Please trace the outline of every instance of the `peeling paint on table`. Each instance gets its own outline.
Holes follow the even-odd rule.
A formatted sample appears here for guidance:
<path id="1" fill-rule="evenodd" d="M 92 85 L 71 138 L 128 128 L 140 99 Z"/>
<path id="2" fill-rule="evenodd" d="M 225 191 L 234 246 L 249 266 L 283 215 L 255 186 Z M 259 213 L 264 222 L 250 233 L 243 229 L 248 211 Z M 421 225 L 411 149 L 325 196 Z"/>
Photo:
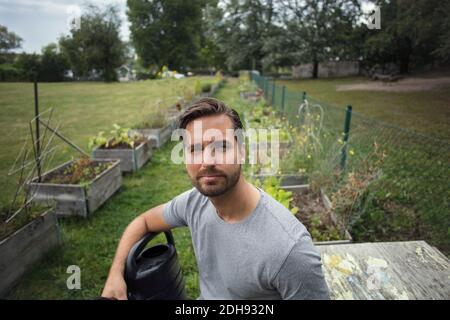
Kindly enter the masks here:
<path id="1" fill-rule="evenodd" d="M 324 273 L 331 295 L 331 299 L 385 299 L 396 300 L 419 299 L 450 299 L 450 262 L 443 254 L 423 241 L 368 243 L 350 244 L 326 245 L 317 246 L 321 253 Z"/>

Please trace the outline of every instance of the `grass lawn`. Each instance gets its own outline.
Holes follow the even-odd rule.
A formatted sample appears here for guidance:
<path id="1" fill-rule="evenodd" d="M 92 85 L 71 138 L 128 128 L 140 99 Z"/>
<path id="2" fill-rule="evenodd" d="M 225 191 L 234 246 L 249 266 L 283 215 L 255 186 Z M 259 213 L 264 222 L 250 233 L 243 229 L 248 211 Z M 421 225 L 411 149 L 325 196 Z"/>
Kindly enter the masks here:
<path id="1" fill-rule="evenodd" d="M 377 119 L 419 132 L 431 135 L 441 139 L 450 140 L 450 86 L 448 85 L 437 90 L 427 91 L 396 92 L 376 91 L 337 91 L 336 87 L 340 85 L 357 84 L 368 79 L 350 77 L 352 78 L 321 79 L 313 80 L 277 81 L 278 84 L 285 84 L 287 89 L 294 92 L 306 91 L 308 95 L 322 102 L 338 107 L 345 107 L 352 104 L 354 111 L 366 115 L 377 118 Z"/>
<path id="2" fill-rule="evenodd" d="M 176 101 L 178 96 L 183 96 L 183 90 L 193 90 L 197 79 L 204 83 L 216 81 L 214 77 L 196 77 L 177 80 L 173 79 L 124 83 L 112 83 L 108 84 L 96 82 L 86 83 L 45 83 L 39 84 L 39 103 L 41 112 L 53 107 L 52 127 L 59 127 L 63 135 L 88 152 L 88 141 L 91 136 L 95 136 L 100 131 L 110 132 L 114 122 L 124 127 L 135 125 L 154 107 L 158 101 L 162 100 L 161 107 L 168 107 Z M 14 179 L 6 175 L 22 147 L 25 139 L 29 139 L 29 122 L 34 116 L 34 102 L 33 83 L 0 83 L 0 183 L 2 190 L 0 197 L 0 204 L 8 203 L 15 188 Z M 55 142 L 58 142 L 58 149 L 53 160 L 48 163 L 51 167 L 78 155 L 72 148 L 55 137 Z"/>

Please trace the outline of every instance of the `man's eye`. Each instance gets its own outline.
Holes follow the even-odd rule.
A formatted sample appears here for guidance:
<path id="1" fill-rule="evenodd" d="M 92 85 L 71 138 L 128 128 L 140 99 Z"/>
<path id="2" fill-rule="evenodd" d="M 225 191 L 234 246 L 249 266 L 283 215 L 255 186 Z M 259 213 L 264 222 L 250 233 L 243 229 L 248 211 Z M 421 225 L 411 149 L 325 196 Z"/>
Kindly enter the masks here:
<path id="1" fill-rule="evenodd" d="M 226 142 L 222 142 L 224 143 L 218 143 L 216 146 L 216 150 L 221 151 L 225 151 L 229 148 L 229 144 Z"/>

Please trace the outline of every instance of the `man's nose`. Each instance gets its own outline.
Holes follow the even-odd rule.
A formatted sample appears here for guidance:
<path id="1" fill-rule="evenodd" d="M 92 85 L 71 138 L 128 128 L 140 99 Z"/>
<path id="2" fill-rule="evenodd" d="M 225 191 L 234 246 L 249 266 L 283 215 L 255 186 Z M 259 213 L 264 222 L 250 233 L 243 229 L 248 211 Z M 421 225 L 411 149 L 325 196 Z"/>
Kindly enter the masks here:
<path id="1" fill-rule="evenodd" d="M 208 148 L 208 147 L 204 149 L 203 154 L 203 164 L 206 165 L 214 165 L 216 164 L 216 160 L 215 153 L 213 148 Z"/>

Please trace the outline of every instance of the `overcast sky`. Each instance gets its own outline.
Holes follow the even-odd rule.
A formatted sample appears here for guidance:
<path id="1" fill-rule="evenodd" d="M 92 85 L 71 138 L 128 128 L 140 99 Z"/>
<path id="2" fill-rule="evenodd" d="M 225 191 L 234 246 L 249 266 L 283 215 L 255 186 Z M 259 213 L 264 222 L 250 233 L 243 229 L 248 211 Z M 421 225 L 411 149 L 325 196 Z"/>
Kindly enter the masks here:
<path id="1" fill-rule="evenodd" d="M 42 47 L 52 42 L 56 42 L 60 35 L 69 33 L 68 22 L 73 15 L 80 11 L 86 0 L 0 0 L 0 24 L 6 26 L 9 31 L 13 31 L 23 39 L 22 45 L 22 49 L 16 51 L 35 52 L 40 52 Z M 126 0 L 92 0 L 88 2 L 99 5 L 103 5 L 111 3 L 117 3 L 120 9 L 120 16 L 122 20 L 121 34 L 122 40 L 128 40 L 129 36 L 128 23 L 126 17 Z"/>

